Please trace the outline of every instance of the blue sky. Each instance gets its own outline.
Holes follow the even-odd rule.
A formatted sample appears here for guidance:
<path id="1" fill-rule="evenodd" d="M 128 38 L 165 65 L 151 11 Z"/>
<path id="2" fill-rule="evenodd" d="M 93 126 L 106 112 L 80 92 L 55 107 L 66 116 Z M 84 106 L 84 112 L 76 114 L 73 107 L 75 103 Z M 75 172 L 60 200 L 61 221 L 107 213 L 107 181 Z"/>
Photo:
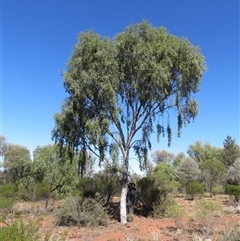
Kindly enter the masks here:
<path id="1" fill-rule="evenodd" d="M 222 147 L 223 140 L 230 134 L 239 143 L 239 5 L 239 0 L 180 0 L 137 0 L 94 0 L 1 0 L 1 7 L 1 120 L 1 134 L 5 136 L 8 142 L 25 146 L 32 152 L 38 145 L 43 146 L 51 143 L 51 131 L 54 126 L 53 114 L 60 111 L 62 100 L 66 96 L 60 71 L 66 69 L 66 64 L 77 41 L 78 33 L 92 29 L 101 35 L 113 37 L 131 23 L 136 23 L 145 19 L 155 27 L 165 26 L 171 34 L 180 37 L 187 37 L 192 44 L 200 46 L 202 53 L 206 58 L 208 72 L 204 74 L 199 92 L 196 97 L 200 104 L 200 110 L 198 118 L 192 123 L 183 128 L 181 138 L 177 138 L 176 125 L 173 119 L 173 139 L 171 147 L 167 148 L 167 138 L 162 138 L 160 143 L 156 143 L 156 136 L 152 135 L 153 145 L 153 150 L 165 150 L 175 153 L 182 151 L 186 152 L 188 146 L 198 140 L 204 143 L 208 142 L 217 147 Z"/>

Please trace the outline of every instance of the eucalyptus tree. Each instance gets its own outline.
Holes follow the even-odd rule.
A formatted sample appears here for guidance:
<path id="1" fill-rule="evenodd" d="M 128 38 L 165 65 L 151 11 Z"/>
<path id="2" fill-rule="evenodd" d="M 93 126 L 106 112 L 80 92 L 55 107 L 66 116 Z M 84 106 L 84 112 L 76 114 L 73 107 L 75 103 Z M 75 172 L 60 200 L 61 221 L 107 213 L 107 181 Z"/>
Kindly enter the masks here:
<path id="1" fill-rule="evenodd" d="M 70 95 L 63 102 L 61 113 L 55 115 L 55 127 L 52 133 L 53 138 L 60 147 L 67 147 L 70 155 L 75 152 L 84 151 L 90 151 L 99 157 L 100 162 L 104 160 L 114 145 L 118 146 L 121 156 L 124 169 L 121 173 L 121 184 L 122 188 L 120 200 L 120 215 L 122 224 L 126 222 L 126 200 L 130 149 L 134 150 L 140 162 L 140 168 L 144 168 L 144 163 L 147 159 L 148 151 L 151 147 L 150 137 L 156 127 L 157 139 L 167 133 L 169 146 L 172 138 L 172 130 L 170 124 L 170 112 L 172 108 L 176 110 L 178 130 L 178 136 L 180 136 L 182 126 L 191 122 L 198 114 L 198 103 L 193 97 L 193 93 L 199 91 L 199 85 L 205 69 L 205 60 L 198 47 L 192 45 L 187 39 L 175 37 L 162 27 L 156 28 L 144 21 L 140 23 L 131 25 L 112 39 L 100 35 L 92 31 L 88 31 L 80 34 L 78 41 L 74 48 L 66 70 L 63 74 L 65 91 Z"/>

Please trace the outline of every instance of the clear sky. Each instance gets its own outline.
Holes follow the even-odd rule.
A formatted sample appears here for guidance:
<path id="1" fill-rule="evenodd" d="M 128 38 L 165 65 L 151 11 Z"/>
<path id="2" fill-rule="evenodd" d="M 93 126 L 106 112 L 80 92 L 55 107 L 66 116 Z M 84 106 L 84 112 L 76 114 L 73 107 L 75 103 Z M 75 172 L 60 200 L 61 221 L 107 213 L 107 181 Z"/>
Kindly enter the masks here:
<path id="1" fill-rule="evenodd" d="M 152 135 L 153 145 L 153 150 L 166 150 L 176 154 L 181 151 L 186 152 L 188 146 L 198 140 L 204 143 L 208 142 L 217 147 L 222 147 L 223 141 L 229 134 L 239 143 L 239 25 L 239 0 L 233 0 L 139 0 L 20 0 L 1 0 L 1 70 L 1 134 L 5 136 L 8 142 L 25 146 L 32 152 L 38 145 L 43 146 L 51 143 L 51 131 L 54 126 L 53 114 L 59 112 L 63 98 L 66 96 L 60 71 L 66 69 L 66 64 L 77 41 L 78 33 L 92 29 L 104 36 L 112 37 L 130 24 L 146 20 L 155 27 L 165 26 L 171 34 L 180 37 L 187 37 L 192 44 L 200 46 L 202 53 L 206 58 L 208 72 L 204 74 L 199 92 L 196 97 L 200 104 L 200 112 L 195 122 L 188 125 L 182 131 L 182 138 L 177 138 L 177 130 L 173 128 L 173 138 L 171 147 L 167 148 L 167 138 L 162 138 L 160 143 L 156 143 L 156 136 Z M 176 121 L 172 124 L 177 127 Z"/>

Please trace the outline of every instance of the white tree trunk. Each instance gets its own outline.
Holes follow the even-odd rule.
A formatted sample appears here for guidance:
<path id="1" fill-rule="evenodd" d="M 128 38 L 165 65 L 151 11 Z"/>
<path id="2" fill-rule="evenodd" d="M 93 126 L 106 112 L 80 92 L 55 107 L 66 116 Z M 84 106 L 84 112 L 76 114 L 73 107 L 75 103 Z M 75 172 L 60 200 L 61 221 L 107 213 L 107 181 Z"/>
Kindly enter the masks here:
<path id="1" fill-rule="evenodd" d="M 120 201 L 120 222 L 123 224 L 127 223 L 127 215 L 126 200 L 128 188 L 127 183 L 126 183 L 123 185 L 122 186 Z"/>

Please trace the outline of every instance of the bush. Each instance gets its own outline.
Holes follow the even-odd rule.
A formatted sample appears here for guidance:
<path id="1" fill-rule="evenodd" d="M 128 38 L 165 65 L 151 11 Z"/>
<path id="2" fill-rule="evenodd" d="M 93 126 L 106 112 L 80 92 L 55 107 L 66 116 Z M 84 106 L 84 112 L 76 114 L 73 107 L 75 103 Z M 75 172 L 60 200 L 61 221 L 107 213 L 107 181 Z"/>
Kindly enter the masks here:
<path id="1" fill-rule="evenodd" d="M 183 207 L 179 205 L 174 201 L 175 202 L 170 203 L 172 204 L 167 206 L 165 211 L 164 214 L 165 217 L 174 218 L 174 219 L 179 218 L 185 215 L 186 213 Z"/>
<path id="2" fill-rule="evenodd" d="M 226 188 L 226 194 L 230 195 L 228 196 L 233 196 L 235 201 L 238 202 L 239 202 L 240 196 L 240 185 L 227 185 Z"/>
<path id="3" fill-rule="evenodd" d="M 105 204 L 109 203 L 113 196 L 117 194 L 118 192 L 120 195 L 120 187 L 119 180 L 117 175 L 112 175 L 110 170 L 109 169 L 109 173 L 101 172 L 97 174 L 94 178 L 87 178 L 89 177 L 80 178 L 78 186 L 79 192 L 83 197 L 90 198 L 95 198 L 97 194 L 98 198 L 99 196 L 104 200 Z"/>
<path id="4" fill-rule="evenodd" d="M 138 187 L 136 195 L 138 204 L 141 204 L 148 214 L 148 213 L 153 211 L 155 206 L 156 209 L 156 205 L 163 205 L 164 202 L 167 197 L 167 190 L 163 189 L 160 189 L 157 185 L 156 187 L 155 179 L 151 177 L 144 177 L 137 182 L 137 187 Z"/>
<path id="5" fill-rule="evenodd" d="M 188 196 L 193 200 L 196 195 L 200 195 L 200 196 L 204 194 L 204 188 L 203 184 L 196 181 L 191 181 L 193 182 L 189 182 L 186 188 L 186 192 L 187 196 Z"/>
<path id="6" fill-rule="evenodd" d="M 196 212 L 195 217 L 198 219 L 207 219 L 209 218 L 217 215 L 218 216 L 222 214 L 223 212 L 223 204 L 216 200 L 209 200 L 201 199 L 196 203 L 198 212 Z"/>
<path id="7" fill-rule="evenodd" d="M 32 183 L 26 186 L 26 187 L 23 185 L 19 185 L 19 194 L 20 198 L 26 201 L 36 201 L 46 199 L 49 197 L 50 193 L 50 188 L 48 184 L 43 182 L 40 182 L 36 183 Z"/>
<path id="8" fill-rule="evenodd" d="M 15 220 L 10 226 L 4 227 L 0 229 L 0 240 L 3 241 L 39 241 L 44 240 L 40 237 L 39 232 L 38 223 L 36 222 L 31 221 L 27 223 L 21 220 Z M 59 235 L 52 235 L 50 232 L 43 237 L 45 241 L 65 241 L 66 239 L 67 234 L 66 233 Z"/>
<path id="9" fill-rule="evenodd" d="M 212 194 L 215 195 L 223 194 L 224 193 L 224 189 L 222 185 L 218 185 L 212 188 Z"/>
<path id="10" fill-rule="evenodd" d="M 2 228 L 1 229 L 0 236 L 0 240 L 5 241 L 11 240 L 12 241 L 35 241 L 40 239 L 38 232 L 38 227 L 32 222 L 26 224 L 22 221 L 17 220 L 9 226 Z"/>
<path id="11" fill-rule="evenodd" d="M 14 184 L 10 183 L 8 183 L 0 186 L 0 222 L 4 221 L 8 215 L 12 208 L 14 204 L 16 197 L 17 190 Z"/>
<path id="12" fill-rule="evenodd" d="M 104 226 L 107 224 L 108 218 L 107 214 L 101 204 L 95 200 L 90 198 L 76 197 L 68 197 L 62 207 L 56 211 L 55 216 L 56 214 L 56 224 L 62 226 L 69 226 L 73 225 L 82 226 Z"/>
<path id="13" fill-rule="evenodd" d="M 234 227 L 230 229 L 224 230 L 219 232 L 219 235 L 218 240 L 221 241 L 227 241 L 225 240 L 232 241 L 240 241 L 240 232 L 237 227 L 236 225 L 235 227 Z"/>
<path id="14" fill-rule="evenodd" d="M 174 199 L 170 197 L 166 197 L 162 202 L 163 203 L 156 203 L 153 208 L 153 217 L 156 218 L 168 217 L 175 218 L 179 218 L 185 215 L 185 211 L 182 207 L 178 205 Z"/>

